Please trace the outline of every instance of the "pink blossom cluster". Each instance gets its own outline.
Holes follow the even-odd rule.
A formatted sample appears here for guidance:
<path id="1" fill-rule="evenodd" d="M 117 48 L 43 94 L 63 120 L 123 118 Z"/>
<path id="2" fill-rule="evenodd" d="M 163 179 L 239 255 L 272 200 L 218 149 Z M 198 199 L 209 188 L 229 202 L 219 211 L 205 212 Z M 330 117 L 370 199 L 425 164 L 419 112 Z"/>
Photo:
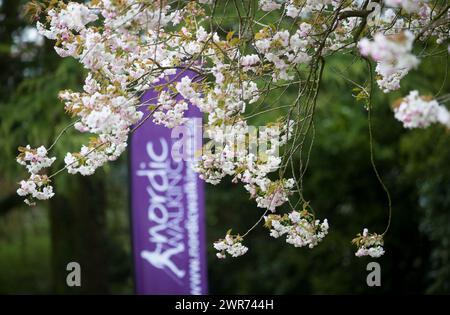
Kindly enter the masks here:
<path id="1" fill-rule="evenodd" d="M 56 159 L 56 157 L 48 157 L 48 150 L 43 146 L 41 146 L 36 149 L 31 148 L 29 144 L 25 147 L 19 147 L 19 154 L 17 158 L 17 162 L 25 167 L 30 175 L 28 179 L 20 181 L 20 186 L 16 193 L 20 196 L 25 197 L 24 201 L 29 205 L 34 204 L 34 200 L 46 200 L 54 196 L 53 188 L 50 184 L 50 179 L 45 175 L 41 173 L 52 165 Z"/>
<path id="2" fill-rule="evenodd" d="M 219 258 L 222 259 L 226 258 L 227 254 L 233 257 L 238 257 L 244 255 L 248 250 L 247 246 L 242 245 L 243 238 L 238 235 L 232 235 L 228 232 L 224 239 L 221 239 L 215 242 L 214 243 L 214 248 L 219 252 L 215 255 Z"/>
<path id="3" fill-rule="evenodd" d="M 401 8 L 407 12 L 407 13 L 411 13 L 418 12 L 419 10 L 423 5 L 426 1 L 424 0 L 384 0 L 384 4 L 387 6 L 395 8 Z"/>
<path id="4" fill-rule="evenodd" d="M 310 212 L 305 210 L 301 211 L 293 211 L 286 215 L 281 216 L 279 215 L 270 215 L 265 217 L 266 225 L 270 230 L 270 235 L 275 238 L 286 235 L 286 242 L 293 245 L 296 247 L 303 247 L 314 248 L 328 233 L 329 225 L 327 219 L 325 219 L 321 222 L 314 217 Z"/>
<path id="5" fill-rule="evenodd" d="M 406 97 L 402 99 L 399 105 L 394 107 L 395 118 L 403 123 L 403 127 L 411 129 L 416 128 L 425 128 L 435 123 L 440 123 L 450 129 L 450 111 L 444 106 L 439 104 L 436 100 L 429 97 L 420 96 L 418 91 L 411 91 Z"/>
<path id="6" fill-rule="evenodd" d="M 400 80 L 407 75 L 410 70 L 416 67 L 419 63 L 419 59 L 411 53 L 414 36 L 412 32 L 408 31 L 405 31 L 396 35 L 391 35 L 387 36 L 381 33 L 375 34 L 373 41 L 366 38 L 363 38 L 358 44 L 360 52 L 363 56 L 371 57 L 375 61 L 377 62 L 376 71 L 380 78 L 377 82 L 381 89 L 385 92 L 389 92 L 400 88 Z"/>
<path id="7" fill-rule="evenodd" d="M 259 208 L 274 212 L 289 204 L 292 195 L 301 192 L 294 179 L 284 173 L 294 154 L 303 148 L 302 138 L 310 133 L 323 69 L 329 56 L 337 54 L 348 55 L 356 52 L 376 62 L 376 77 L 379 87 L 386 93 L 400 88 L 400 81 L 419 64 L 419 58 L 412 53 L 415 42 L 431 38 L 448 51 L 449 28 L 443 21 L 450 18 L 448 7 L 417 0 L 386 0 L 374 24 L 370 24 L 368 1 L 310 0 L 259 0 L 259 11 L 237 28 L 222 24 L 212 13 L 225 2 L 210 0 L 172 2 L 131 0 L 93 0 L 81 2 L 50 1 L 45 11 L 46 16 L 37 23 L 37 29 L 43 36 L 55 41 L 55 51 L 59 56 L 75 58 L 87 72 L 82 91 L 61 91 L 59 96 L 66 111 L 74 120 L 72 125 L 75 129 L 93 136 L 75 152 L 68 152 L 64 158 L 64 170 L 71 174 L 90 175 L 107 162 L 116 160 L 126 149 L 129 134 L 148 119 L 172 129 L 186 122 L 185 112 L 192 106 L 197 106 L 204 115 L 204 132 L 210 140 L 204 146 L 195 168 L 201 178 L 216 185 L 229 176 L 234 183 L 241 183 Z M 18 192 L 30 204 L 36 199 L 48 199 L 54 195 L 50 180 L 53 175 L 44 175 L 44 170 L 53 164 L 55 157 L 48 157 L 46 148 L 32 149 L 28 146 L 20 152 L 18 160 L 31 174 L 29 179 L 21 182 Z M 425 127 L 434 122 L 449 125 L 449 114 L 445 107 L 412 92 L 395 111 L 395 116 L 408 128 Z M 325 236 L 328 226 L 326 220 L 320 223 L 304 212 L 293 212 L 274 225 L 273 233 L 288 234 L 287 241 L 297 246 L 314 246 Z M 240 242 L 242 238 L 230 236 L 217 243 L 220 257 L 243 255 L 248 250 Z M 283 113 L 274 121 L 261 119 L 254 151 L 249 149 L 253 120 L 275 111 Z M 289 89 L 298 91 L 296 99 L 289 104 L 279 104 L 282 94 Z M 141 96 L 150 89 L 158 92 L 156 97 L 141 104 Z M 278 22 L 273 24 L 273 16 L 278 16 Z M 150 113 L 143 116 L 143 107 Z M 289 233 L 283 228 L 289 226 Z"/>
<path id="8" fill-rule="evenodd" d="M 352 243 L 356 245 L 358 249 L 354 255 L 358 257 L 369 256 L 373 258 L 378 258 L 382 256 L 385 252 L 383 246 L 384 245 L 383 236 L 375 233 L 369 233 L 368 229 L 365 228 L 362 234 L 358 234 L 356 238 L 352 240 Z"/>

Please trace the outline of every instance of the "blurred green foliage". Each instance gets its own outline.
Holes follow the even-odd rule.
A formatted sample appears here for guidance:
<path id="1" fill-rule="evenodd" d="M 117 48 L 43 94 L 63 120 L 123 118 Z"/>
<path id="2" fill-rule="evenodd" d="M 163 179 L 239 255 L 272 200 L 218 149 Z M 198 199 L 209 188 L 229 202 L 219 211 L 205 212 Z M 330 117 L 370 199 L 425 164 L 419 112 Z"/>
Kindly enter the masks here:
<path id="1" fill-rule="evenodd" d="M 354 86 L 349 80 L 362 84 L 368 77 L 365 65 L 350 55 L 327 60 L 315 122 L 315 134 L 308 171 L 304 178 L 304 197 L 310 201 L 319 217 L 330 219 L 330 233 L 319 247 L 312 249 L 298 249 L 286 244 L 282 239 L 272 239 L 261 225 L 247 237 L 246 242 L 250 249 L 247 255 L 237 259 L 217 260 L 212 245 L 208 247 L 210 291 L 216 294 L 273 294 L 450 293 L 450 133 L 437 125 L 425 130 L 404 130 L 394 117 L 389 104 L 412 89 L 419 88 L 422 93 L 450 93 L 449 84 L 446 75 L 449 69 L 448 58 L 434 57 L 424 62 L 403 81 L 401 91 L 388 95 L 377 91 L 374 97 L 373 118 L 375 159 L 379 170 L 393 197 L 392 226 L 385 240 L 386 255 L 379 259 L 382 269 L 382 287 L 370 289 L 366 284 L 366 265 L 371 259 L 356 259 L 350 239 L 364 227 L 381 233 L 387 221 L 387 201 L 370 164 L 367 112 L 362 102 L 357 102 L 351 92 Z M 58 58 L 47 42 L 41 47 L 30 47 L 35 53 L 34 61 L 25 61 L 10 54 L 14 42 L 10 35 L 21 31 L 26 25 L 17 13 L 21 9 L 18 1 L 4 0 L 1 9 L 9 21 L 0 28 L 2 68 L 0 74 L 3 83 L 0 98 L 0 250 L 0 293 L 49 293 L 55 291 L 53 270 L 50 204 L 42 203 L 34 210 L 13 201 L 17 182 L 24 174 L 14 160 L 17 145 L 48 143 L 69 121 L 56 97 L 58 90 L 81 87 L 82 71 L 74 60 Z M 107 287 L 109 293 L 132 293 L 132 283 L 126 157 L 96 175 L 95 180 L 104 186 L 105 195 L 103 232 L 107 237 L 102 246 L 108 257 Z M 217 186 L 207 186 L 207 232 L 208 244 L 221 237 L 230 228 L 239 233 L 246 231 L 262 214 L 242 187 L 227 180 Z M 84 195 L 73 195 L 81 183 L 76 176 L 61 175 L 56 184 L 57 193 L 67 195 L 73 203 Z M 58 154 L 78 148 L 83 138 L 72 134 L 57 146 Z M 287 91 L 281 98 L 274 94 L 267 102 L 280 107 L 295 97 L 295 91 Z M 224 34 L 233 29 L 232 16 L 222 13 L 231 20 L 229 29 L 223 29 Z"/>

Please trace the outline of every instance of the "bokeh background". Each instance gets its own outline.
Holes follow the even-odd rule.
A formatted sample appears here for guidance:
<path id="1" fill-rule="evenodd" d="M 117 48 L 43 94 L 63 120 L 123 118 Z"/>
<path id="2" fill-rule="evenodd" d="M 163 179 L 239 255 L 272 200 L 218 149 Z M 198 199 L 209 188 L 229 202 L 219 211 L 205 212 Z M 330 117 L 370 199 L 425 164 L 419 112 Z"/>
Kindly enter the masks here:
<path id="1" fill-rule="evenodd" d="M 382 270 L 382 287 L 371 288 L 366 285 L 366 266 L 370 258 L 356 259 L 350 240 L 366 226 L 372 231 L 383 231 L 387 220 L 386 197 L 373 172 L 370 162 L 367 111 L 352 95 L 352 87 L 345 78 L 362 83 L 368 76 L 365 65 L 350 55 L 328 60 L 319 102 L 315 127 L 315 137 L 308 171 L 304 177 L 305 195 L 321 218 L 328 218 L 331 226 L 329 234 L 321 245 L 312 250 L 290 247 L 281 239 L 270 238 L 267 230 L 259 226 L 247 239 L 249 253 L 238 259 L 217 260 L 213 248 L 209 245 L 208 260 L 210 292 L 214 294 L 369 294 L 393 293 L 436 294 L 450 293 L 450 132 L 441 127 L 433 126 L 425 130 L 404 130 L 394 117 L 389 104 L 412 89 L 419 89 L 422 94 L 448 94 L 450 90 L 448 55 L 432 56 L 402 82 L 402 91 L 386 95 L 378 91 L 375 96 L 373 117 L 376 163 L 393 197 L 392 226 L 385 240 L 386 255 L 379 259 Z M 81 89 L 84 72 L 74 60 L 59 58 L 53 50 L 51 43 L 37 36 L 32 24 L 22 17 L 24 0 L 0 0 L 0 294 L 59 294 L 100 293 L 133 294 L 132 264 L 129 222 L 127 156 L 100 170 L 92 177 L 64 175 L 58 176 L 55 183 L 57 194 L 54 198 L 33 208 L 28 207 L 16 196 L 17 182 L 26 174 L 15 161 L 17 146 L 30 143 L 33 147 L 40 144 L 50 145 L 55 135 L 70 122 L 57 95 L 59 89 Z M 242 187 L 227 180 L 217 186 L 207 186 L 207 232 L 208 244 L 221 237 L 230 228 L 242 234 L 262 215 Z M 82 288 L 68 288 L 65 283 L 65 265 L 71 261 L 79 261 L 82 267 Z M 78 148 L 85 138 L 70 132 L 56 148 L 58 155 Z M 296 97 L 295 91 L 288 91 L 274 103 L 282 106 Z M 233 17 L 230 13 L 229 28 L 233 27 Z"/>

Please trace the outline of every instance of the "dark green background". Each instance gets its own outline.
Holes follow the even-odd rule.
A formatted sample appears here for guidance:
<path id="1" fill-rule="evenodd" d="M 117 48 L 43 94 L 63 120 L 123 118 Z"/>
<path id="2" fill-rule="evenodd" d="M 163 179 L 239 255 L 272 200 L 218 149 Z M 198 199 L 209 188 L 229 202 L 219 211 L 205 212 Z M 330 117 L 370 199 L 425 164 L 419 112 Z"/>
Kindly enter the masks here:
<path id="1" fill-rule="evenodd" d="M 367 110 L 352 97 L 352 87 L 340 74 L 362 83 L 368 76 L 364 64 L 354 60 L 352 56 L 328 59 L 321 91 L 315 126 L 316 135 L 309 169 L 305 177 L 305 195 L 321 218 L 329 218 L 330 232 L 321 245 L 311 250 L 289 246 L 281 239 L 269 238 L 268 231 L 259 226 L 245 241 L 250 249 L 247 255 L 237 259 L 217 260 L 211 244 L 230 228 L 241 233 L 248 229 L 261 214 L 242 186 L 233 184 L 227 179 L 221 185 L 207 187 L 207 224 L 209 280 L 210 292 L 217 294 L 309 294 L 450 293 L 450 133 L 442 127 L 434 126 L 424 130 L 405 130 L 394 118 L 390 106 L 392 101 L 414 88 L 423 93 L 450 93 L 449 82 L 446 78 L 448 68 L 448 55 L 428 58 L 402 82 L 401 91 L 386 95 L 377 90 L 375 97 L 373 117 L 376 163 L 392 195 L 393 201 L 392 227 L 385 240 L 386 254 L 379 260 L 382 270 L 382 287 L 372 289 L 366 285 L 366 266 L 370 258 L 356 259 L 350 240 L 365 227 L 381 233 L 387 221 L 386 198 L 370 166 Z M 56 197 L 33 208 L 26 207 L 15 194 L 17 183 L 26 174 L 15 160 L 17 146 L 29 143 L 33 146 L 51 143 L 52 139 L 69 121 L 56 97 L 59 90 L 69 88 L 80 89 L 84 75 L 75 60 L 58 58 L 48 41 L 41 48 L 32 43 L 21 46 L 20 54 L 11 54 L 26 23 L 20 16 L 20 0 L 3 0 L 0 9 L 0 287 L 0 293 L 132 293 L 133 287 L 129 232 L 127 155 L 89 177 L 62 175 L 56 179 Z M 82 267 L 82 289 L 67 288 L 65 265 L 71 261 L 79 261 Z M 75 151 L 85 139 L 72 132 L 56 149 L 59 156 L 70 150 Z M 276 105 L 284 105 L 296 95 L 289 91 Z"/>

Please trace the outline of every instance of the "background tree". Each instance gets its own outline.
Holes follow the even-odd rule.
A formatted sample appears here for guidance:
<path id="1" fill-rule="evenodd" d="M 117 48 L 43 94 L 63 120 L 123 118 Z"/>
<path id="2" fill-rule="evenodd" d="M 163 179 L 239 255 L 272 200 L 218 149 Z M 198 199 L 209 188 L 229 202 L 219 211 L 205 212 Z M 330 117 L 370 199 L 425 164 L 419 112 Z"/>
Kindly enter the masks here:
<path id="1" fill-rule="evenodd" d="M 59 184 L 67 189 L 65 193 L 34 210 L 28 209 L 16 195 L 17 181 L 20 171 L 16 166 L 15 159 L 17 142 L 36 142 L 46 139 L 48 145 L 66 125 L 69 121 L 61 111 L 61 105 L 57 97 L 58 90 L 69 87 L 78 88 L 82 82 L 83 71 L 72 61 L 57 58 L 52 45 L 36 34 L 34 27 L 24 19 L 24 5 L 27 1 L 7 1 L 2 2 L 0 8 L 0 16 L 3 20 L 0 26 L 1 49 L 0 74 L 2 83 L 0 97 L 1 158 L 0 169 L 3 175 L 1 180 L 0 211 L 5 239 L 1 241 L 0 254 L 5 272 L 0 275 L 0 292 L 23 292 L 86 293 L 108 293 L 113 286 L 114 278 L 124 272 L 119 269 L 125 267 L 125 278 L 129 277 L 130 266 L 116 261 L 118 257 L 128 261 L 127 255 L 116 249 L 115 237 L 107 237 L 106 210 L 109 206 L 104 171 L 91 178 L 77 177 L 58 179 Z M 69 288 L 66 284 L 66 265 L 72 261 L 80 262 L 82 270 L 82 288 Z M 86 139 L 74 136 L 71 142 L 66 143 L 66 150 Z M 21 235 L 21 242 L 17 244 L 17 238 L 13 235 Z M 54 167 L 62 165 L 60 160 Z M 7 236 L 9 230 L 12 234 Z"/>

